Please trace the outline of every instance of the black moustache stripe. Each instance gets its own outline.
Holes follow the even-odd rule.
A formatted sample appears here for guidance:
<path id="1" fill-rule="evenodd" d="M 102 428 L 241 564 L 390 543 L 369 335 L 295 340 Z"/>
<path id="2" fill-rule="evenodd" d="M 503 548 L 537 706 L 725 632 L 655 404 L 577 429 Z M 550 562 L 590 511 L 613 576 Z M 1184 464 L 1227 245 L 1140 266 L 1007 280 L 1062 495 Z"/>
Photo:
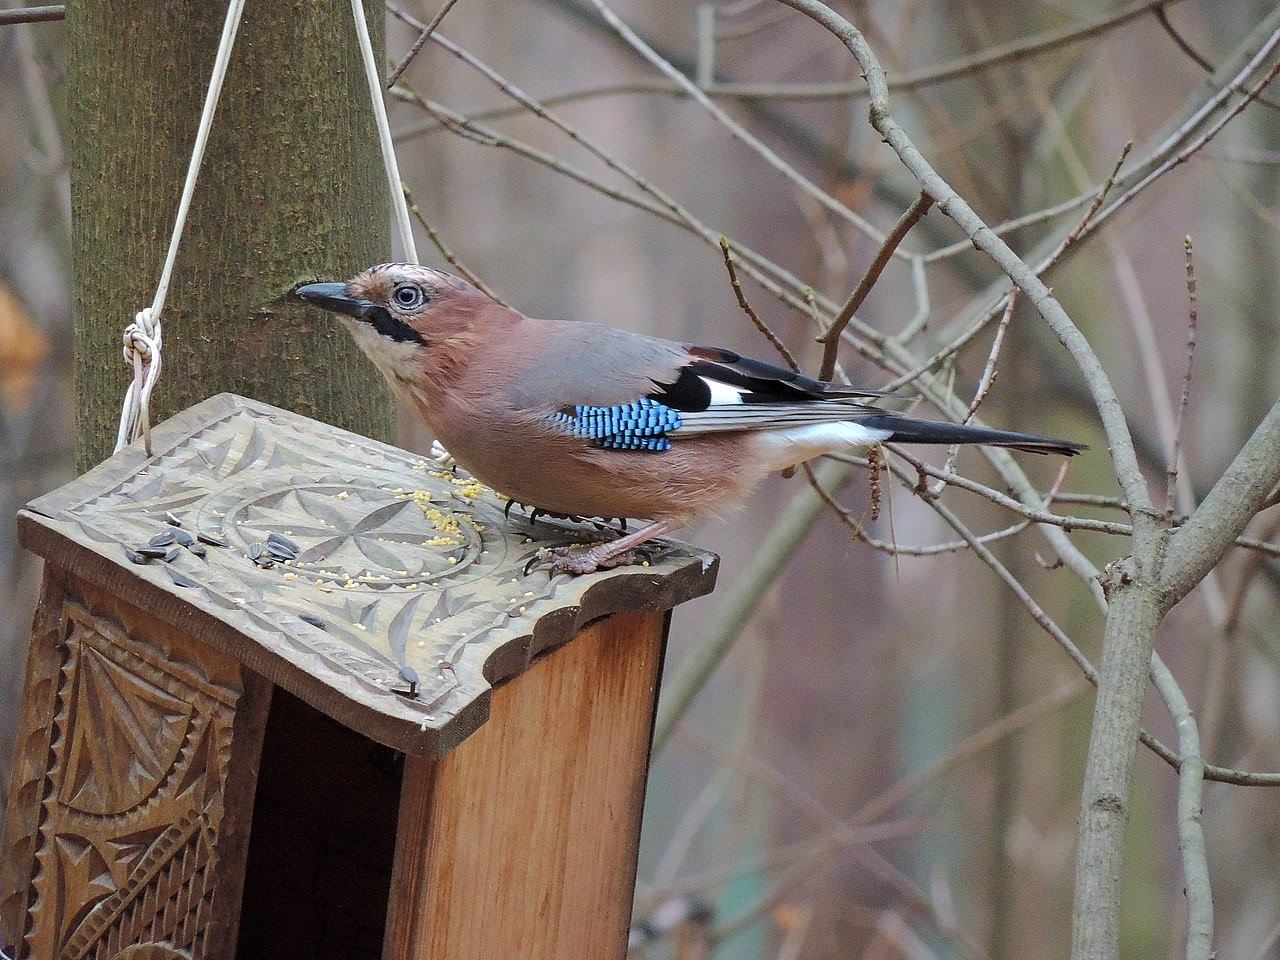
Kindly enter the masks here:
<path id="1" fill-rule="evenodd" d="M 385 308 L 377 307 L 368 311 L 361 319 L 370 324 L 378 334 L 398 343 L 408 342 L 426 346 L 426 340 L 413 327 L 395 317 Z"/>

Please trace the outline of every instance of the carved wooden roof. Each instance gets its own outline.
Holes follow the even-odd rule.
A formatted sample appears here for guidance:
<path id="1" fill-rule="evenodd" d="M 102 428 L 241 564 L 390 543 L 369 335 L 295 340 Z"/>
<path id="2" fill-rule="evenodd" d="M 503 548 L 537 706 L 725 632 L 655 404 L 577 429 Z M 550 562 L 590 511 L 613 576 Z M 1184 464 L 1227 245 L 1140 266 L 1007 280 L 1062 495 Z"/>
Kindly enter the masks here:
<path id="1" fill-rule="evenodd" d="M 439 755 L 458 743 L 487 719 L 489 686 L 521 672 L 536 655 L 565 641 L 589 620 L 624 609 L 665 609 L 712 589 L 716 557 L 666 543 L 647 567 L 631 566 L 580 578 L 523 568 L 532 551 L 547 544 L 592 539 L 589 526 L 527 521 L 518 509 L 504 520 L 505 500 L 471 479 L 444 471 L 417 455 L 251 400 L 224 393 L 188 409 L 153 429 L 154 459 L 131 447 L 51 494 L 33 501 L 19 516 L 23 542 L 53 565 L 132 600 L 150 613 L 239 658 L 244 664 L 367 736 L 406 752 Z"/>

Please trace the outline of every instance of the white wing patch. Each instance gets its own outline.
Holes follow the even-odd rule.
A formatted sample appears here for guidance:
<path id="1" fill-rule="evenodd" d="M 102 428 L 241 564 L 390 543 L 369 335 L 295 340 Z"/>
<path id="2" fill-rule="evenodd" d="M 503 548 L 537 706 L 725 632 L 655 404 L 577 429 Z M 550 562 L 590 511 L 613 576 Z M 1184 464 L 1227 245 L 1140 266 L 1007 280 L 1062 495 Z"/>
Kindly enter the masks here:
<path id="1" fill-rule="evenodd" d="M 729 384 L 706 377 L 699 377 L 710 388 L 710 406 L 733 406 L 742 404 L 744 391 L 742 389 Z"/>

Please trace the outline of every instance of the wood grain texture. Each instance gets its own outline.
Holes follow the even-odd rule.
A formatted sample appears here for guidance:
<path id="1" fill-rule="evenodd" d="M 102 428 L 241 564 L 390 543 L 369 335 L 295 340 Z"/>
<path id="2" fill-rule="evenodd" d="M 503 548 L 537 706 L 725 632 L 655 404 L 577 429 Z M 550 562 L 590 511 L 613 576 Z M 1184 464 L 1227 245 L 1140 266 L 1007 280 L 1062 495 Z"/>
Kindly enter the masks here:
<path id="1" fill-rule="evenodd" d="M 75 579 L 50 577 L 37 623 L 18 754 L 19 785 L 11 802 L 0 874 L 14 879 L 3 893 L 4 932 L 20 958 L 36 960 L 107 960 L 134 946 L 136 956 L 190 960 L 227 956 L 226 945 L 235 930 L 246 836 L 266 700 L 263 681 L 245 675 L 233 659 L 187 639 L 117 595 L 102 594 Z"/>
<path id="2" fill-rule="evenodd" d="M 351 274 L 388 257 L 388 197 L 350 7 L 330 0 L 294 0 L 287 3 L 247 3 L 208 144 L 164 314 L 164 367 L 152 403 L 153 421 L 223 390 L 233 389 L 375 436 L 392 437 L 395 411 L 383 379 L 331 317 L 283 298 L 297 282 Z M 121 361 L 121 329 L 152 297 L 169 238 L 225 12 L 226 0 L 209 3 L 85 0 L 74 3 L 67 16 L 67 100 L 72 181 L 77 464 L 83 471 L 110 454 L 127 372 Z M 367 1 L 369 27 L 380 52 L 384 18 L 381 5 Z"/>
<path id="3" fill-rule="evenodd" d="M 501 956 L 530 960 L 620 960 L 625 956 L 650 737 L 665 635 L 664 615 L 653 613 L 620 613 L 591 625 L 568 644 L 539 659 L 528 671 L 493 692 L 490 722 L 439 762 L 408 757 L 403 788 L 397 859 L 384 960 L 489 960 Z"/>
<path id="4" fill-rule="evenodd" d="M 191 638 L 220 651 L 360 733 L 403 752 L 442 755 L 476 729 L 486 718 L 491 685 L 517 675 L 538 655 L 565 642 L 591 620 L 624 609 L 661 611 L 710 590 L 717 570 L 714 556 L 664 542 L 649 567 L 629 566 L 578 578 L 524 567 L 539 546 L 601 538 L 591 527 L 505 518 L 505 501 L 475 481 L 440 470 L 416 455 L 259 402 L 224 394 L 198 404 L 154 428 L 154 458 L 132 447 L 29 506 L 18 518 L 23 543 L 58 567 L 96 584 L 106 593 L 121 594 Z M 176 533 L 213 539 L 197 553 L 174 545 L 171 558 L 133 564 L 127 551 Z M 417 676 L 416 698 L 406 697 L 407 676 Z M 273 543 L 289 545 L 281 555 L 269 553 Z"/>

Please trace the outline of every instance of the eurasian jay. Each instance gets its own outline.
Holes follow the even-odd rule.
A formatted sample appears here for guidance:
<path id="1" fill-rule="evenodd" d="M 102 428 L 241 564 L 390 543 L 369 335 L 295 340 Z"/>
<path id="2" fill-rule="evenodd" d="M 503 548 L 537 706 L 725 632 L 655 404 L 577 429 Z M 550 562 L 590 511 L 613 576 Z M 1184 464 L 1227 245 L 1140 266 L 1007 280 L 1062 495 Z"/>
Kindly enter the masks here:
<path id="1" fill-rule="evenodd" d="M 295 289 L 300 298 L 339 315 L 363 351 L 386 376 L 399 400 L 413 409 L 458 462 L 476 478 L 517 502 L 553 513 L 586 517 L 647 518 L 652 522 L 633 533 L 592 547 L 553 548 L 540 555 L 556 569 L 581 574 L 634 561 L 634 547 L 742 500 L 764 476 L 821 455 L 893 441 L 932 444 L 978 443 L 1041 453 L 1076 454 L 1083 445 L 1034 435 L 909 418 L 877 407 L 871 401 L 882 394 L 824 382 L 720 348 L 687 345 L 585 322 L 537 319 L 499 305 L 463 279 L 427 267 L 390 262 L 375 266 L 344 282 L 307 283 Z"/>

